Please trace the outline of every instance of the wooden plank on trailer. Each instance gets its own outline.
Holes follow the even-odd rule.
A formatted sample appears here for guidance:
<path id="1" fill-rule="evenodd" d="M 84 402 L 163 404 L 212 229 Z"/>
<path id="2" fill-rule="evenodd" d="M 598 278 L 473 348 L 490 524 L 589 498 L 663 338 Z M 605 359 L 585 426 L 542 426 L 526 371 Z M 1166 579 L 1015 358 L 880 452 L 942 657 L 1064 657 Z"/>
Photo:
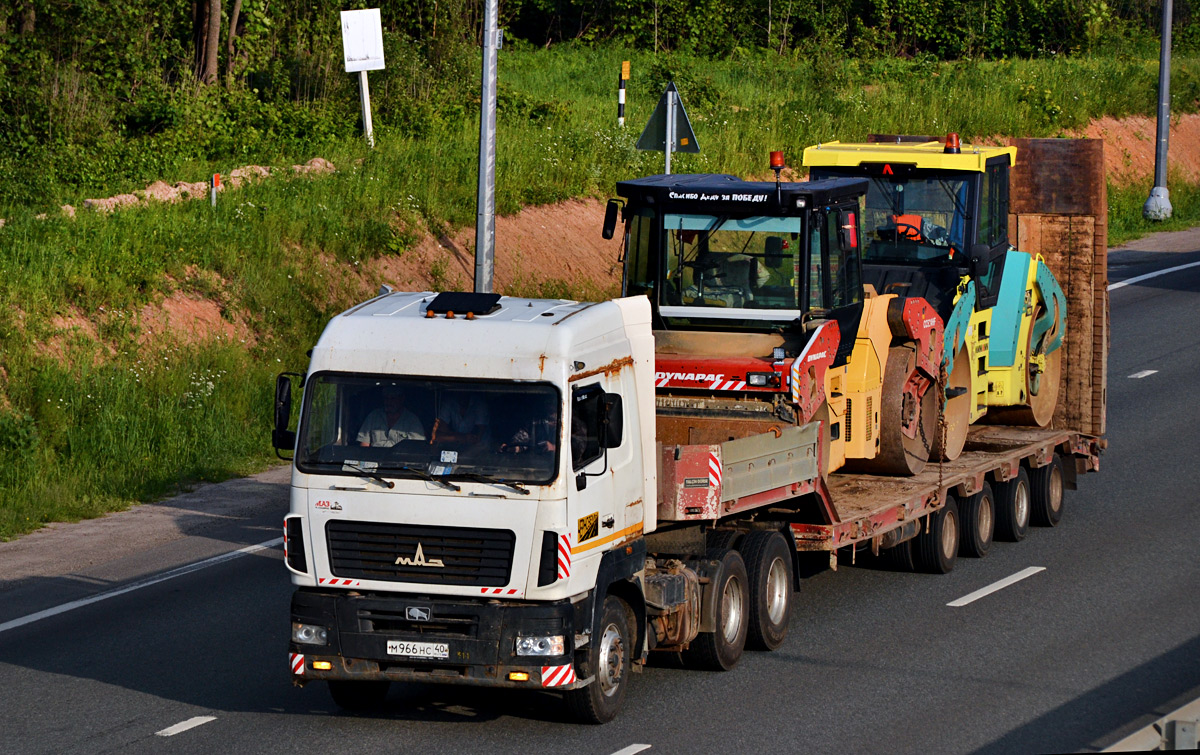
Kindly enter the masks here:
<path id="1" fill-rule="evenodd" d="M 1102 216 L 1106 214 L 1106 185 L 1104 171 L 1102 140 L 1084 139 L 1016 139 L 1012 142 L 1017 148 L 1017 157 L 1010 183 L 1010 211 L 1019 214 L 1087 215 Z"/>

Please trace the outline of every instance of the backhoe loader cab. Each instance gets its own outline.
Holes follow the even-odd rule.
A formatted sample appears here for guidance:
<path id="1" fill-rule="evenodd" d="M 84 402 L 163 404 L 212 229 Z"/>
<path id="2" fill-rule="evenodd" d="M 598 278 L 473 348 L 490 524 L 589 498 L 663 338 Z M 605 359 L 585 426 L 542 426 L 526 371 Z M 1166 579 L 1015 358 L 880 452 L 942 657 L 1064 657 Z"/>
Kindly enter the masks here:
<path id="1" fill-rule="evenodd" d="M 802 320 L 830 317 L 852 332 L 856 327 L 862 299 L 859 229 L 860 201 L 868 185 L 863 179 L 839 179 L 808 183 L 749 182 L 727 175 L 660 175 L 617 183 L 617 191 L 627 201 L 624 210 L 628 233 L 624 289 L 628 295 L 648 294 L 654 308 L 656 328 L 664 330 L 713 330 L 769 333 L 801 328 Z"/>

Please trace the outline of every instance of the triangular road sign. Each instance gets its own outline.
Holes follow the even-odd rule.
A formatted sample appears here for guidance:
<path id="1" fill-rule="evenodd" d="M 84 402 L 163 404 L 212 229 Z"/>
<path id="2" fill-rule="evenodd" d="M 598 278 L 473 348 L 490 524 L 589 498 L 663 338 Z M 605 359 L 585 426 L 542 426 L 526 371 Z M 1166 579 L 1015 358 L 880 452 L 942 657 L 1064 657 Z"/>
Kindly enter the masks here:
<path id="1" fill-rule="evenodd" d="M 638 150 L 649 150 L 666 151 L 666 141 L 668 118 L 668 93 L 673 94 L 674 110 L 674 125 L 675 135 L 673 151 L 678 152 L 699 153 L 700 149 L 680 96 L 673 82 L 667 86 L 636 145 Z"/>

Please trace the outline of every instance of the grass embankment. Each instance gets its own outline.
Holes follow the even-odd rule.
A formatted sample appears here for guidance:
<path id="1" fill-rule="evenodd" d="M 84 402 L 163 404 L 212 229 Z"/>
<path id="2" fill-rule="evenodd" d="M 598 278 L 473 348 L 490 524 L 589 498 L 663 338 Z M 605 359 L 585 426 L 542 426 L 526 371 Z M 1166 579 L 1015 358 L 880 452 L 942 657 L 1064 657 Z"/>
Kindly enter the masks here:
<path id="1" fill-rule="evenodd" d="M 48 207 L 5 207 L 8 224 L 0 230 L 0 444 L 6 462 L 0 469 L 0 538 L 10 538 L 48 522 L 90 517 L 171 492 L 193 481 L 223 478 L 261 468 L 271 457 L 268 428 L 272 377 L 280 369 L 299 369 L 326 319 L 362 295 L 355 268 L 376 255 L 403 254 L 425 230 L 471 223 L 474 218 L 477 123 L 468 107 L 462 119 L 431 119 L 415 135 L 381 124 L 376 151 L 366 151 L 358 141 L 326 142 L 290 155 L 272 155 L 274 163 L 298 162 L 319 153 L 342 169 L 332 176 L 275 178 L 222 196 L 214 213 L 205 202 L 147 206 L 100 217 L 33 219 Z M 767 151 L 782 148 L 795 164 L 803 147 L 816 141 L 859 139 L 871 132 L 939 133 L 956 129 L 966 137 L 1005 134 L 1052 136 L 1098 116 L 1154 112 L 1155 61 L 1092 59 L 940 64 L 898 61 L 782 60 L 773 57 L 720 62 L 654 58 L 619 51 L 578 49 L 503 53 L 497 203 L 500 213 L 575 196 L 610 192 L 616 179 L 660 171 L 662 154 L 638 152 L 633 146 L 667 76 L 679 84 L 704 153 L 677 155 L 675 170 L 764 174 Z M 136 326 L 141 309 L 181 290 L 218 303 L 237 335 L 194 342 Z M 1113 238 L 1140 228 L 1140 207 L 1147 191 L 1139 187 L 1111 190 Z M 1196 59 L 1176 59 L 1176 101 L 1194 108 L 1200 96 L 1200 67 Z M 615 80 L 621 58 L 634 59 L 626 130 L 615 126 Z M 1180 224 L 1200 219 L 1200 191 L 1172 186 L 1172 200 Z M 221 164 L 179 164 L 178 181 L 264 159 L 252 154 Z M 519 293 L 567 293 L 560 281 L 525 284 Z M 94 187 L 62 187 L 61 201 L 78 204 Z M 58 316 L 89 322 L 95 331 L 64 329 Z M 141 188 L 132 178 L 105 194 Z"/>

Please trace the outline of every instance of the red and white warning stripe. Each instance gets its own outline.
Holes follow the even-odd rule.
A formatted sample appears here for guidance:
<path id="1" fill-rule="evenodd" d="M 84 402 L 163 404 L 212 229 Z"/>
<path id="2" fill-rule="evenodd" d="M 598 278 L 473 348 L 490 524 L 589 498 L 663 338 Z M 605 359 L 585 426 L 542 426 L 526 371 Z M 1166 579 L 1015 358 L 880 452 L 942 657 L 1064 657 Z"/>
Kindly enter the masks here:
<path id="1" fill-rule="evenodd" d="M 712 390 L 731 391 L 745 390 L 747 383 L 743 380 L 718 380 L 711 383 L 708 387 Z"/>
<path id="2" fill-rule="evenodd" d="M 520 591 L 518 589 L 492 588 L 481 588 L 481 594 L 494 595 L 518 595 Z"/>
<path id="3" fill-rule="evenodd" d="M 721 460 L 716 452 L 710 452 L 709 467 L 709 482 L 710 486 L 715 488 L 720 486 L 722 478 Z"/>
<path id="4" fill-rule="evenodd" d="M 557 579 L 560 580 L 570 577 L 571 557 L 570 534 L 567 533 L 560 536 L 558 546 L 558 558 Z"/>
<path id="5" fill-rule="evenodd" d="M 289 654 L 292 673 L 296 675 L 304 675 L 305 671 L 305 657 L 303 654 L 291 653 Z"/>
<path id="6" fill-rule="evenodd" d="M 362 586 L 359 581 L 349 579 L 329 578 L 319 578 L 318 581 L 320 585 L 337 586 Z"/>
<path id="7" fill-rule="evenodd" d="M 542 687 L 554 687 L 572 684 L 578 680 L 571 664 L 556 666 L 543 666 L 541 670 Z"/>

